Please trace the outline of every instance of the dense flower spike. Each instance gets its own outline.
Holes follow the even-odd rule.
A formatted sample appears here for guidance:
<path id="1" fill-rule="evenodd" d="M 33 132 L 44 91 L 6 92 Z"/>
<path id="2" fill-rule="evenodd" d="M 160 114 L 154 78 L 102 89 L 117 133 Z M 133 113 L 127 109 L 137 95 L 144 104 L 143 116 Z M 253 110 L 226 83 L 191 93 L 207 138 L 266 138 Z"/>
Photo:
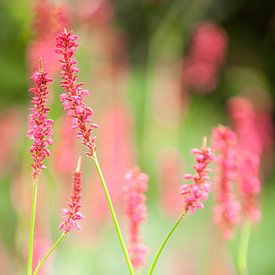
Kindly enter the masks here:
<path id="1" fill-rule="evenodd" d="M 63 103 L 64 109 L 72 120 L 73 126 L 74 129 L 78 129 L 77 136 L 88 149 L 87 154 L 89 156 L 93 156 L 95 149 L 95 137 L 91 135 L 92 130 L 98 127 L 98 125 L 91 122 L 91 118 L 93 111 L 91 108 L 87 107 L 83 100 L 83 96 L 89 95 L 89 91 L 81 88 L 84 83 L 77 83 L 78 73 L 79 69 L 75 66 L 77 62 L 72 58 L 75 52 L 78 45 L 76 41 L 78 36 L 72 34 L 72 32 L 68 32 L 65 30 L 57 37 L 56 46 L 56 53 L 61 54 L 62 58 L 60 59 L 61 71 L 62 78 L 61 85 L 64 89 L 66 93 L 61 94 L 60 98 Z"/>
<path id="2" fill-rule="evenodd" d="M 79 229 L 81 228 L 77 221 L 79 221 L 85 218 L 84 217 L 79 211 L 81 207 L 80 201 L 81 197 L 82 183 L 82 176 L 80 170 L 80 166 L 81 158 L 79 158 L 78 162 L 77 167 L 73 174 L 73 191 L 71 197 L 71 201 L 67 203 L 68 207 L 68 208 L 62 210 L 62 218 L 65 220 L 60 224 L 59 229 L 60 229 L 67 233 L 74 229 Z"/>
<path id="3" fill-rule="evenodd" d="M 126 181 L 126 184 L 124 188 L 124 197 L 126 205 L 126 210 L 125 212 L 128 218 L 129 222 L 129 251 L 131 259 L 133 266 L 137 268 L 142 267 L 145 263 L 145 257 L 148 252 L 148 248 L 141 243 L 140 235 L 139 237 L 140 224 L 146 220 L 147 215 L 146 204 L 145 205 L 146 197 L 144 194 L 147 190 L 148 186 L 147 184 L 148 180 L 148 176 L 140 172 L 139 168 L 136 167 L 128 172 L 125 177 Z"/>
<path id="4" fill-rule="evenodd" d="M 189 174 L 185 174 L 184 177 L 185 180 L 192 180 L 193 182 L 192 184 L 182 185 L 180 193 L 184 198 L 184 211 L 186 212 L 195 213 L 196 210 L 204 207 L 202 201 L 207 200 L 210 189 L 210 184 L 208 174 L 211 170 L 207 167 L 210 162 L 214 159 L 214 155 L 211 149 L 206 147 L 206 139 L 202 148 L 203 149 L 193 149 L 192 152 L 196 157 L 197 165 L 194 166 L 196 173 L 195 175 Z"/>
<path id="5" fill-rule="evenodd" d="M 257 200 L 258 195 L 260 192 L 261 186 L 259 177 L 260 169 L 260 162 L 262 150 L 262 146 L 255 122 L 255 112 L 251 103 L 246 98 L 234 97 L 229 101 L 230 114 L 239 140 L 240 176 L 240 190 L 242 197 L 242 209 L 245 215 L 255 223 L 259 221 L 260 217 L 260 211 Z"/>
<path id="6" fill-rule="evenodd" d="M 238 177 L 238 166 L 237 162 L 238 148 L 238 142 L 236 134 L 228 128 L 223 126 L 219 126 L 213 130 L 212 140 L 213 148 L 216 152 L 217 157 L 215 158 L 216 168 L 217 175 L 215 180 L 216 198 L 216 205 L 214 209 L 214 221 L 221 226 L 225 238 L 231 238 L 234 227 L 240 220 L 240 204 L 235 198 L 232 188 L 232 184 L 237 181 Z"/>
<path id="7" fill-rule="evenodd" d="M 40 69 L 32 74 L 32 78 L 35 84 L 35 87 L 28 90 L 34 95 L 32 101 L 33 106 L 34 107 L 30 108 L 31 113 L 28 119 L 28 129 L 27 134 L 29 138 L 33 140 L 33 144 L 30 149 L 31 154 L 33 158 L 34 162 L 32 165 L 33 169 L 33 178 L 35 181 L 37 177 L 45 167 L 44 163 L 43 163 L 46 157 L 49 156 L 49 150 L 47 149 L 48 145 L 52 144 L 52 136 L 53 132 L 52 128 L 53 120 L 48 119 L 47 115 L 50 109 L 46 107 L 48 91 L 47 84 L 53 80 L 47 77 L 47 72 L 44 71 L 40 63 Z"/>

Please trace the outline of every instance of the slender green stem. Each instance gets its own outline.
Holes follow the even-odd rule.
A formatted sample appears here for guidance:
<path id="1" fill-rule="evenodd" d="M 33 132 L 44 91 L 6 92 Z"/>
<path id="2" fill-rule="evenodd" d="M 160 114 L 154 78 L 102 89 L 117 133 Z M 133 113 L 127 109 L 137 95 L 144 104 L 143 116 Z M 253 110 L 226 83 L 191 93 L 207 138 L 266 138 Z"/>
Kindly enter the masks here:
<path id="1" fill-rule="evenodd" d="M 243 224 L 241 233 L 241 237 L 239 246 L 238 263 L 239 274 L 242 275 L 247 275 L 249 274 L 247 266 L 247 262 L 248 248 L 250 236 L 251 228 L 251 224 L 249 221 L 245 221 Z"/>
<path id="2" fill-rule="evenodd" d="M 40 269 L 42 265 L 50 255 L 57 246 L 62 240 L 66 234 L 66 232 L 63 232 L 61 235 L 53 245 L 48 251 L 45 255 L 39 262 L 33 274 L 34 275 L 38 274 L 38 272 Z"/>
<path id="3" fill-rule="evenodd" d="M 31 215 L 30 227 L 29 236 L 29 244 L 28 263 L 28 269 L 27 274 L 30 275 L 32 274 L 32 270 L 33 254 L 34 238 L 35 220 L 36 209 L 37 197 L 37 182 L 35 179 L 33 182 L 33 189 Z"/>
<path id="4" fill-rule="evenodd" d="M 170 231 L 165 238 L 162 243 L 157 252 L 155 256 L 148 272 L 148 275 L 154 274 L 153 273 L 154 269 L 161 254 L 166 244 L 175 230 L 176 228 L 183 218 L 185 216 L 186 212 L 183 212 L 178 219 L 171 229 Z"/>
<path id="5" fill-rule="evenodd" d="M 127 250 L 121 231 L 116 214 L 113 206 L 109 192 L 99 164 L 96 154 L 94 152 L 93 158 L 96 168 L 97 171 L 104 190 L 105 195 L 110 209 L 113 221 L 115 226 L 116 232 L 118 236 L 120 243 L 130 274 L 133 275 L 135 274 L 135 271 L 133 267 Z"/>

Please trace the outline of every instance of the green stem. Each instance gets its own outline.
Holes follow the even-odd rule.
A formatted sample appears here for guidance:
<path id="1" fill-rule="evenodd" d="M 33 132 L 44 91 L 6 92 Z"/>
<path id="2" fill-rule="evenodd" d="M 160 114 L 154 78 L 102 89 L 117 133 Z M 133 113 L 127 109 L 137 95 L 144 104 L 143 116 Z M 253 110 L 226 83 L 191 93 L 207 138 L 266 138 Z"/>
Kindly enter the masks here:
<path id="1" fill-rule="evenodd" d="M 159 258 L 166 244 L 175 230 L 176 228 L 183 218 L 185 216 L 186 212 L 183 212 L 178 219 L 171 229 L 170 231 L 165 238 L 162 243 L 155 256 L 148 272 L 148 275 L 154 274 L 153 273 L 154 269 Z"/>
<path id="2" fill-rule="evenodd" d="M 36 209 L 37 197 L 37 182 L 35 179 L 33 182 L 33 189 L 31 215 L 30 227 L 29 238 L 29 244 L 28 263 L 28 269 L 27 274 L 30 275 L 32 274 L 32 270 L 33 254 L 34 238 L 35 220 Z"/>
<path id="3" fill-rule="evenodd" d="M 45 255 L 39 262 L 33 274 L 34 275 L 38 274 L 38 272 L 40 269 L 42 265 L 50 255 L 57 246 L 62 240 L 66 234 L 66 232 L 63 232 L 61 235 L 54 244 L 48 251 Z"/>
<path id="4" fill-rule="evenodd" d="M 242 275 L 247 275 L 249 274 L 247 266 L 247 262 L 248 248 L 250 236 L 251 228 L 251 224 L 249 221 L 245 221 L 243 224 L 241 233 L 241 237 L 239 246 L 238 263 L 239 274 Z"/>
<path id="5" fill-rule="evenodd" d="M 112 217 L 119 240 L 125 259 L 130 273 L 132 275 L 136 274 L 133 267 L 127 250 L 121 231 L 116 214 L 113 206 L 109 192 L 104 178 L 97 158 L 96 154 L 95 152 L 92 158 L 94 161 L 96 168 L 98 174 L 107 200 L 111 213 Z"/>

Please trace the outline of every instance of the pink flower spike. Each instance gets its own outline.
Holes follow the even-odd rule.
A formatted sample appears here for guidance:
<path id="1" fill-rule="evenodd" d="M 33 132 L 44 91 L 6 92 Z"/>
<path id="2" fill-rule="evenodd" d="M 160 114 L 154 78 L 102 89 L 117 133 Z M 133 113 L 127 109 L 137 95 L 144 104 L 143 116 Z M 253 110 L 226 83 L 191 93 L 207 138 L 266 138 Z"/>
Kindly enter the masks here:
<path id="1" fill-rule="evenodd" d="M 72 32 L 68 32 L 65 28 L 64 31 L 57 37 L 56 42 L 56 52 L 62 56 L 59 60 L 61 71 L 61 76 L 62 78 L 61 85 L 66 92 L 66 93 L 61 95 L 60 98 L 63 104 L 64 109 L 67 113 L 68 117 L 70 117 L 72 121 L 72 128 L 77 130 L 77 138 L 81 139 L 83 144 L 87 147 L 88 150 L 86 154 L 92 157 L 96 148 L 95 143 L 95 137 L 91 134 L 93 129 L 97 128 L 99 126 L 96 124 L 91 122 L 91 117 L 93 113 L 93 110 L 86 106 L 83 100 L 83 96 L 89 95 L 89 91 L 80 87 L 84 84 L 77 82 L 79 68 L 76 68 L 77 61 L 72 58 L 78 46 L 77 42 L 78 36 L 72 34 Z"/>
<path id="2" fill-rule="evenodd" d="M 188 212 L 194 214 L 197 209 L 205 207 L 202 202 L 208 198 L 208 194 L 210 190 L 210 186 L 209 179 L 207 175 L 209 173 L 209 169 L 207 169 L 207 165 L 214 159 L 214 155 L 211 149 L 206 147 L 206 139 L 204 139 L 202 149 L 194 149 L 190 152 L 196 156 L 196 160 L 197 164 L 193 167 L 196 172 L 196 175 L 186 174 L 184 176 L 184 180 L 191 180 L 194 182 L 191 184 L 183 185 L 181 188 L 180 193 L 184 198 L 184 211 L 188 213 Z"/>
<path id="3" fill-rule="evenodd" d="M 35 84 L 35 87 L 28 90 L 34 95 L 32 101 L 33 106 L 34 107 L 30 108 L 31 113 L 28 119 L 28 127 L 27 136 L 33 140 L 33 144 L 30 149 L 30 152 L 34 161 L 32 165 L 33 169 L 33 179 L 36 180 L 38 176 L 45 167 L 44 163 L 43 163 L 46 157 L 49 156 L 49 150 L 47 149 L 48 145 L 52 144 L 52 137 L 53 131 L 52 127 L 53 121 L 47 117 L 47 115 L 50 109 L 46 107 L 48 93 L 47 84 L 53 80 L 47 77 L 47 72 L 44 71 L 41 60 L 40 61 L 40 66 L 39 70 L 33 73 L 32 78 Z"/>
<path id="4" fill-rule="evenodd" d="M 71 195 L 71 201 L 67 203 L 68 208 L 66 208 L 62 210 L 62 215 L 63 221 L 58 228 L 62 230 L 66 233 L 70 232 L 71 230 L 76 229 L 78 230 L 82 227 L 77 222 L 85 218 L 84 217 L 79 211 L 81 207 L 80 201 L 81 197 L 82 183 L 82 178 L 80 168 L 81 161 L 81 157 L 79 157 L 79 158 L 76 169 L 73 174 L 73 191 Z"/>
<path id="5" fill-rule="evenodd" d="M 144 246 L 141 241 L 139 234 L 140 229 L 140 225 L 146 220 L 147 214 L 146 203 L 145 205 L 146 197 L 143 193 L 147 191 L 148 184 L 147 186 L 148 176 L 140 172 L 139 168 L 135 167 L 135 168 L 129 171 L 125 176 L 126 184 L 124 188 L 124 198 L 126 205 L 125 213 L 128 218 L 129 228 L 129 252 L 133 266 L 136 268 L 139 268 L 145 265 L 145 257 L 149 250 L 148 247 Z"/>
<path id="6" fill-rule="evenodd" d="M 227 239 L 232 237 L 232 233 L 235 225 L 240 221 L 240 211 L 241 207 L 239 202 L 236 199 L 233 193 L 232 187 L 233 183 L 237 181 L 238 173 L 239 171 L 237 155 L 238 155 L 238 142 L 236 134 L 231 130 L 223 126 L 219 126 L 213 130 L 212 141 L 213 145 L 213 149 L 218 153 L 217 157 L 215 161 L 216 169 L 217 176 L 215 180 L 216 198 L 216 205 L 214 209 L 214 221 L 221 226 L 224 236 Z"/>

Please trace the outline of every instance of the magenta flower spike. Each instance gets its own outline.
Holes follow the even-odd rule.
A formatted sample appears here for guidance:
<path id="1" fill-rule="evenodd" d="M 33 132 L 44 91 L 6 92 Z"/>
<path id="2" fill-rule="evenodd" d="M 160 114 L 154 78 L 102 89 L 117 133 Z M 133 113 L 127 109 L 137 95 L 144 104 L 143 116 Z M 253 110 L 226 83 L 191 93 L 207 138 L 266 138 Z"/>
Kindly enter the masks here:
<path id="1" fill-rule="evenodd" d="M 76 169 L 73 173 L 73 191 L 71 195 L 71 199 L 67 204 L 68 207 L 62 210 L 62 214 L 63 222 L 60 224 L 59 229 L 63 230 L 66 234 L 74 229 L 80 230 L 81 226 L 77 223 L 81 220 L 85 218 L 84 217 L 80 212 L 81 205 L 80 202 L 81 198 L 82 182 L 82 177 L 80 169 L 81 159 L 82 158 L 79 158 Z"/>
<path id="2" fill-rule="evenodd" d="M 235 197 L 233 190 L 233 184 L 237 182 L 239 169 L 238 164 L 238 142 L 236 134 L 228 128 L 223 126 L 219 126 L 213 130 L 212 140 L 213 146 L 217 156 L 215 160 L 216 169 L 217 175 L 215 181 L 216 201 L 216 205 L 214 209 L 214 221 L 221 226 L 222 231 L 225 238 L 228 239 L 232 237 L 232 233 L 235 225 L 240 222 L 240 215 L 241 205 Z"/>
<path id="3" fill-rule="evenodd" d="M 132 263 L 135 268 L 139 268 L 145 265 L 145 257 L 148 252 L 148 248 L 141 242 L 140 235 L 140 225 L 146 220 L 147 216 L 147 211 L 145 201 L 146 201 L 146 197 L 144 193 L 146 192 L 148 187 L 147 183 L 148 181 L 148 176 L 145 174 L 140 172 L 139 168 L 135 167 L 135 168 L 129 171 L 125 176 L 126 182 L 124 189 L 124 198 L 126 205 L 125 213 L 128 218 L 129 226 L 129 252 Z"/>
<path id="4" fill-rule="evenodd" d="M 205 207 L 202 202 L 206 200 L 208 196 L 210 189 L 210 183 L 208 175 L 211 169 L 207 168 L 208 164 L 214 159 L 214 155 L 211 149 L 206 147 L 206 139 L 202 148 L 203 149 L 193 149 L 192 152 L 196 157 L 197 164 L 193 167 L 196 172 L 196 175 L 188 174 L 184 174 L 184 179 L 193 181 L 192 184 L 183 185 L 181 188 L 180 193 L 184 198 L 184 212 L 189 213 L 195 213 L 197 209 Z"/>
<path id="5" fill-rule="evenodd" d="M 77 137 L 82 140 L 82 143 L 88 148 L 87 155 L 92 157 L 94 155 L 95 147 L 95 138 L 92 134 L 92 130 L 98 127 L 98 124 L 92 123 L 91 116 L 93 115 L 93 111 L 91 108 L 87 107 L 83 100 L 83 97 L 89 95 L 89 91 L 81 88 L 83 85 L 83 83 L 77 82 L 79 69 L 76 66 L 77 62 L 72 58 L 78 46 L 77 42 L 78 36 L 72 34 L 72 32 L 67 32 L 66 29 L 56 38 L 56 53 L 60 54 L 61 58 L 59 59 L 61 70 L 61 78 L 62 76 L 61 86 L 65 89 L 66 93 L 61 94 L 60 98 L 63 104 L 64 109 L 72 120 L 73 128 L 77 130 Z"/>
<path id="6" fill-rule="evenodd" d="M 48 145 L 52 144 L 52 137 L 53 131 L 52 126 L 54 120 L 48 119 L 47 115 L 50 109 L 46 107 L 47 101 L 48 91 L 47 84 L 53 80 L 47 77 L 47 72 L 45 72 L 40 61 L 40 67 L 38 71 L 34 72 L 31 78 L 34 82 L 35 86 L 29 90 L 33 95 L 32 104 L 34 105 L 30 109 L 31 113 L 28 119 L 28 128 L 27 135 L 33 142 L 30 150 L 34 163 L 32 164 L 33 172 L 33 179 L 36 180 L 38 176 L 45 167 L 44 160 L 50 153 L 48 149 Z"/>

